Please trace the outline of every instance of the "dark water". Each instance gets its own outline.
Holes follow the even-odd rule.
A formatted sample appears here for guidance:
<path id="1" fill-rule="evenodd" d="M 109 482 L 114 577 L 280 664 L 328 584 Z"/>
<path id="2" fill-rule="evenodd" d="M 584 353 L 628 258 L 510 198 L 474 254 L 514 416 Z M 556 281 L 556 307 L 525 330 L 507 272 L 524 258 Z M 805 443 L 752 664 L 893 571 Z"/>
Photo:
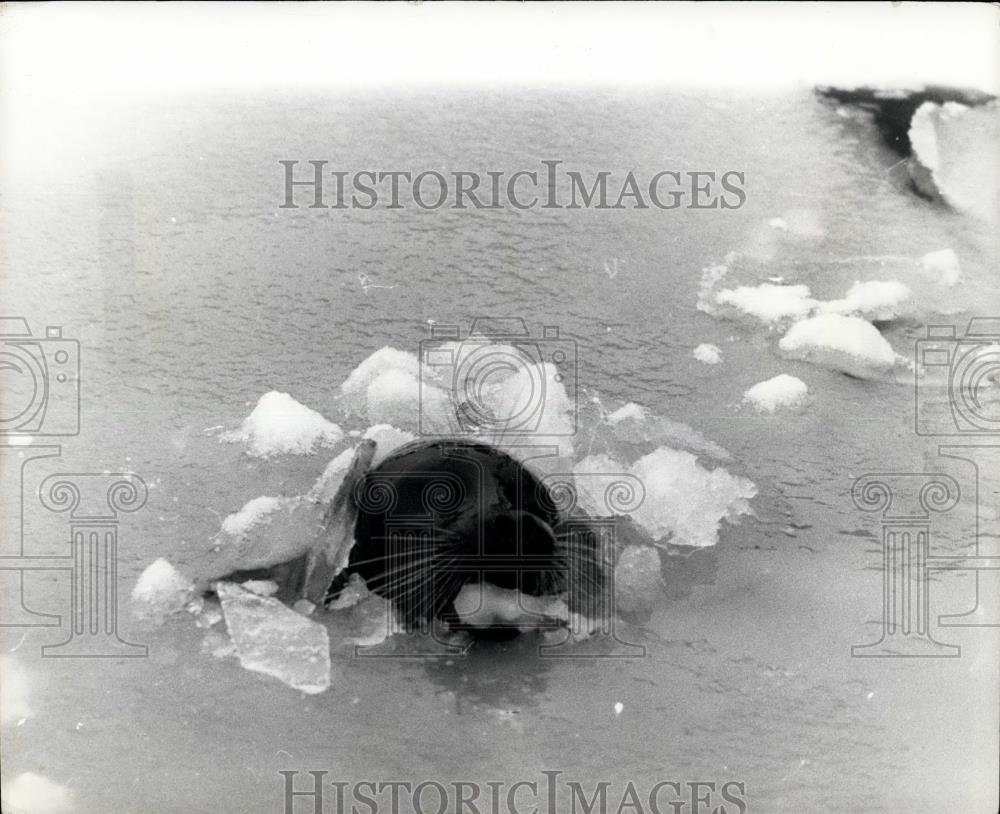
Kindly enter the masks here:
<path id="1" fill-rule="evenodd" d="M 749 811 L 980 811 L 995 789 L 997 628 L 952 628 L 938 638 L 963 647 L 955 659 L 851 659 L 851 645 L 877 640 L 881 613 L 880 526 L 851 503 L 851 482 L 866 472 L 937 471 L 936 441 L 912 433 L 914 389 L 904 381 L 868 382 L 778 358 L 775 337 L 754 325 L 714 320 L 695 308 L 701 268 L 737 250 L 765 275 L 807 283 L 818 298 L 839 297 L 857 279 L 901 279 L 921 303 L 915 320 L 884 329 L 897 352 L 910 357 L 925 324 L 996 313 L 996 238 L 983 226 L 907 195 L 890 159 L 807 93 L 756 98 L 655 93 L 442 93 L 417 96 L 194 96 L 91 109 L 42 152 L 24 144 L 6 149 L 0 236 L 3 313 L 26 316 L 35 331 L 58 324 L 83 347 L 83 426 L 78 438 L 60 439 L 62 458 L 29 464 L 29 484 L 54 471 L 135 471 L 151 486 L 147 506 L 122 522 L 119 579 L 123 594 L 158 555 L 182 567 L 205 551 L 223 516 L 260 494 L 299 494 L 322 472 L 327 456 L 264 465 L 217 441 L 208 428 L 236 425 L 261 393 L 276 388 L 335 419 L 340 382 L 366 355 L 385 345 L 415 351 L 432 321 L 467 325 L 479 316 L 519 316 L 531 326 L 555 325 L 576 343 L 580 383 L 610 402 L 635 401 L 692 427 L 734 453 L 731 469 L 758 483 L 755 515 L 721 531 L 714 582 L 665 601 L 646 625 L 627 632 L 646 652 L 637 659 L 539 659 L 530 643 L 516 642 L 454 660 L 338 659 L 332 689 L 312 698 L 200 652 L 202 633 L 185 618 L 151 630 L 123 620 L 129 639 L 150 644 L 148 660 L 40 659 L 39 646 L 60 639 L 56 630 L 7 628 L 0 641 L 26 679 L 33 717 L 3 726 L 4 777 L 32 770 L 72 789 L 80 812 L 282 812 L 282 769 L 325 770 L 335 780 L 533 781 L 548 769 L 584 783 L 611 782 L 614 810 L 629 780 L 645 791 L 661 780 L 743 782 Z M 280 158 L 326 159 L 344 169 L 515 171 L 555 158 L 581 171 L 738 170 L 746 173 L 747 204 L 736 211 L 338 211 L 284 210 Z M 815 396 L 808 411 L 774 419 L 739 408 L 746 387 L 784 371 L 801 377 Z M 953 292 L 935 289 L 917 275 L 914 259 L 944 246 L 959 253 L 967 282 Z M 34 610 L 67 613 L 67 574 L 27 573 L 24 593 Z M 935 612 L 960 613 L 974 606 L 974 574 L 960 571 L 934 580 Z M 65 553 L 60 527 L 28 500 L 25 552 L 35 555 Z M 971 487 L 934 538 L 959 549 L 975 509 Z M 766 222 L 777 216 L 818 225 L 809 235 L 778 235 Z M 705 367 L 690 354 L 703 341 L 723 348 L 724 364 Z M 16 470 L 4 464 L 5 517 L 15 516 L 7 494 Z M 358 274 L 388 288 L 363 290 Z"/>

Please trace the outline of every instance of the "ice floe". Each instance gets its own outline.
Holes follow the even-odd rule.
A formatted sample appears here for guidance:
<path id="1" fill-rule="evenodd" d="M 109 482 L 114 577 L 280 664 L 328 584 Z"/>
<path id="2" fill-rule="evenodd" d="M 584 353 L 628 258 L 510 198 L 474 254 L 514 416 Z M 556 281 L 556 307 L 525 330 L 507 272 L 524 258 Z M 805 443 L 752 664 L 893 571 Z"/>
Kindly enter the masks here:
<path id="1" fill-rule="evenodd" d="M 144 569 L 131 592 L 131 611 L 137 618 L 161 622 L 168 616 L 184 609 L 188 602 L 194 597 L 195 587 L 192 580 L 180 573 L 173 565 L 163 558 L 159 558 Z"/>
<path id="2" fill-rule="evenodd" d="M 937 283 L 948 287 L 953 287 L 962 281 L 962 276 L 959 258 L 953 249 L 946 248 L 927 253 L 920 258 L 919 263 L 920 268 Z"/>
<path id="3" fill-rule="evenodd" d="M 370 593 L 364 580 L 358 573 L 352 573 L 349 578 L 347 584 L 342 588 L 338 597 L 329 604 L 328 608 L 332 610 L 345 610 L 354 606 L 368 597 Z"/>
<path id="4" fill-rule="evenodd" d="M 387 423 L 401 426 L 415 422 L 417 418 L 416 409 L 420 402 L 420 379 L 408 371 L 394 368 L 384 371 L 371 381 L 366 390 L 365 399 L 367 420 L 374 423 Z"/>
<path id="5" fill-rule="evenodd" d="M 973 107 L 955 102 L 940 104 L 925 102 L 913 114 L 908 135 L 912 146 L 912 157 L 908 165 L 914 182 L 925 195 L 939 197 L 954 208 L 994 224 L 1000 216 L 1000 201 L 998 190 L 1000 159 L 997 152 L 997 144 L 1000 137 L 1000 114 L 996 103 Z"/>
<path id="6" fill-rule="evenodd" d="M 374 593 L 368 593 L 345 609 L 335 609 L 335 621 L 334 632 L 340 636 L 340 643 L 354 646 L 371 647 L 380 644 L 396 633 L 405 632 L 405 627 L 398 622 L 392 602 Z"/>
<path id="7" fill-rule="evenodd" d="M 555 364 L 534 357 L 523 348 L 503 343 L 492 343 L 480 336 L 471 336 L 465 341 L 448 340 L 422 348 L 422 358 L 387 346 L 368 356 L 348 377 L 342 386 L 345 408 L 373 424 L 384 424 L 422 436 L 475 436 L 518 455 L 525 445 L 552 444 L 560 457 L 572 454 L 575 402 L 567 390 L 565 374 Z"/>
<path id="8" fill-rule="evenodd" d="M 591 439 L 603 441 L 607 448 L 617 454 L 624 453 L 623 445 L 631 449 L 638 448 L 653 449 L 662 446 L 685 450 L 720 461 L 730 460 L 732 456 L 726 449 L 708 439 L 687 424 L 654 414 L 645 407 L 630 402 L 606 415 L 603 423 L 591 430 Z"/>
<path id="9" fill-rule="evenodd" d="M 310 500 L 326 503 L 333 499 L 343 480 L 353 459 L 355 450 L 350 447 L 341 452 L 330 461 L 308 494 Z"/>
<path id="10" fill-rule="evenodd" d="M 657 549 L 651 546 L 629 545 L 624 548 L 618 558 L 614 572 L 616 609 L 623 613 L 641 613 L 651 611 L 663 594 L 664 586 L 660 553 Z"/>
<path id="11" fill-rule="evenodd" d="M 898 281 L 856 281 L 842 299 L 817 303 L 817 313 L 831 313 L 858 316 L 875 321 L 888 321 L 897 319 L 904 314 L 911 295 L 909 287 Z"/>
<path id="12" fill-rule="evenodd" d="M 272 391 L 261 396 L 251 414 L 245 419 L 239 429 L 222 434 L 219 439 L 226 442 L 241 442 L 245 444 L 247 453 L 253 456 L 264 458 L 283 454 L 304 455 L 314 453 L 318 448 L 333 446 L 342 439 L 343 433 L 339 426 L 327 420 L 319 413 L 298 402 L 287 393 Z"/>
<path id="13" fill-rule="evenodd" d="M 775 413 L 779 408 L 793 409 L 803 406 L 807 401 L 809 393 L 807 385 L 796 377 L 786 374 L 780 374 L 772 378 L 758 383 L 746 391 L 743 398 L 743 402 L 752 406 L 761 412 Z"/>
<path id="14" fill-rule="evenodd" d="M 375 455 L 372 463 L 373 467 L 379 463 L 400 447 L 416 439 L 414 434 L 397 428 L 387 424 L 378 424 L 365 431 L 363 438 L 375 441 L 376 445 Z"/>
<path id="15" fill-rule="evenodd" d="M 768 325 L 774 326 L 790 320 L 805 319 L 818 305 L 811 297 L 809 288 L 804 285 L 777 285 L 769 283 L 764 283 L 757 286 L 742 286 L 732 289 L 723 289 L 717 292 L 714 299 L 715 306 L 721 306 L 720 312 L 725 313 L 726 309 L 753 317 Z"/>
<path id="16" fill-rule="evenodd" d="M 604 453 L 588 455 L 574 465 L 572 474 L 577 508 L 591 516 L 607 516 L 611 514 L 628 514 L 641 533 L 638 539 L 649 542 L 665 540 L 678 545 L 704 547 L 716 544 L 720 519 L 733 520 L 750 510 L 747 502 L 756 492 L 756 488 L 749 480 L 731 475 L 726 469 L 699 463 L 697 455 L 692 452 L 661 446 L 634 461 Z M 629 535 L 622 532 L 623 543 Z"/>
<path id="17" fill-rule="evenodd" d="M 704 364 L 711 365 L 719 364 L 722 360 L 722 354 L 721 349 L 712 344 L 702 343 L 694 348 L 693 355 L 696 360 Z"/>
<path id="18" fill-rule="evenodd" d="M 877 378 L 889 372 L 897 364 L 897 356 L 889 343 L 872 324 L 858 317 L 835 314 L 824 314 L 798 322 L 792 326 L 779 342 L 779 349 L 787 358 L 807 361 L 860 378 Z"/>
<path id="19" fill-rule="evenodd" d="M 349 413 L 363 417 L 370 424 L 388 424 L 404 430 L 428 434 L 448 434 L 454 422 L 453 394 L 449 391 L 454 383 L 442 375 L 438 367 L 422 363 L 420 358 L 414 354 L 387 346 L 372 353 L 351 372 L 341 387 L 345 407 Z"/>
<path id="20" fill-rule="evenodd" d="M 900 280 L 856 280 L 841 298 L 828 300 L 815 299 L 807 286 L 768 283 L 721 288 L 735 259 L 730 253 L 725 264 L 703 268 L 696 307 L 712 316 L 725 319 L 748 318 L 771 329 L 785 332 L 777 347 L 786 358 L 806 361 L 862 378 L 877 378 L 909 362 L 897 354 L 872 322 L 887 322 L 910 317 L 914 312 L 911 288 Z M 947 277 L 951 257 L 946 254 L 925 264 L 928 268 L 941 269 L 940 276 Z"/>
<path id="21" fill-rule="evenodd" d="M 273 580 L 248 580 L 241 583 L 241 587 L 246 590 L 257 595 L 265 597 L 272 596 L 278 592 L 280 586 Z"/>
<path id="22" fill-rule="evenodd" d="M 674 544 L 698 547 L 715 545 L 721 520 L 735 521 L 738 516 L 749 512 L 749 500 L 756 495 L 756 486 L 748 479 L 733 475 L 721 467 L 709 469 L 699 464 L 696 456 L 691 453 L 662 447 L 638 459 L 627 471 L 642 482 L 645 492 L 643 503 L 632 513 L 633 518 L 648 531 L 656 541 L 670 536 Z"/>
<path id="23" fill-rule="evenodd" d="M 431 379 L 435 409 L 446 413 L 450 437 L 467 437 L 502 448 L 542 476 L 551 471 L 579 478 L 580 507 L 608 516 L 606 480 L 626 476 L 641 483 L 628 527 L 647 548 L 626 551 L 618 576 L 622 585 L 635 584 L 628 608 L 638 608 L 658 583 L 653 568 L 657 541 L 700 547 L 715 545 L 721 523 L 748 513 L 755 485 L 718 465 L 732 456 L 690 427 L 633 402 L 604 407 L 596 393 L 587 400 L 586 425 L 578 430 L 577 392 L 556 364 L 505 344 L 448 342 Z M 188 566 L 197 572 L 189 579 L 161 559 L 150 565 L 133 590 L 134 603 L 150 617 L 187 609 L 208 632 L 207 651 L 222 656 L 231 652 L 215 626 L 223 618 L 241 664 L 306 692 L 320 692 L 329 685 L 329 642 L 373 646 L 401 629 L 389 603 L 348 574 L 347 587 L 321 618 L 316 607 L 282 591 L 304 555 L 313 553 L 328 524 L 326 513 L 352 468 L 359 445 L 334 453 L 319 477 L 303 495 L 254 497 L 223 519 L 205 557 Z M 266 393 L 242 428 L 238 436 L 263 457 L 292 449 L 308 450 L 345 437 L 360 445 L 373 441 L 373 467 L 426 429 L 412 418 L 425 408 L 419 359 L 402 351 L 384 347 L 361 362 L 342 385 L 344 420 L 353 422 L 348 433 L 284 394 Z M 538 616 L 585 628 L 559 597 L 527 598 L 489 587 L 486 605 L 472 605 L 471 589 L 462 594 L 462 611 L 472 625 L 499 621 L 526 626 Z M 580 434 L 603 453 L 580 456 L 572 441 Z M 490 373 L 473 382 L 478 358 Z M 700 354 L 721 356 L 719 349 L 708 345 Z M 551 446 L 549 458 L 538 458 L 539 449 Z M 628 509 L 610 511 L 627 520 Z M 203 594 L 192 599 L 193 585 Z M 328 436 L 323 427 L 337 427 Z"/>
<path id="24" fill-rule="evenodd" d="M 306 496 L 280 497 L 263 496 L 251 500 L 239 511 L 226 517 L 216 538 L 217 557 L 207 566 L 210 570 L 197 576 L 202 580 L 219 578 L 233 571 L 265 568 L 292 560 L 306 553 L 314 543 L 321 530 L 326 504 L 315 501 Z"/>
<path id="25" fill-rule="evenodd" d="M 749 317 L 771 328 L 784 328 L 795 322 L 817 315 L 829 313 L 860 316 L 870 320 L 885 321 L 897 319 L 907 314 L 911 292 L 907 285 L 897 280 L 856 280 L 841 299 L 823 300 L 814 298 L 808 286 L 801 284 L 784 284 L 769 282 L 756 285 L 741 285 L 729 288 L 718 287 L 726 275 L 715 266 L 704 269 L 697 306 L 702 311 L 716 317 L 730 319 Z"/>
<path id="26" fill-rule="evenodd" d="M 353 370 L 341 386 L 341 392 L 347 399 L 352 400 L 355 407 L 362 407 L 366 403 L 368 390 L 371 384 L 384 374 L 393 371 L 407 374 L 416 380 L 421 374 L 420 358 L 411 353 L 386 346 L 372 353 Z"/>
<path id="27" fill-rule="evenodd" d="M 229 535 L 241 536 L 247 533 L 256 526 L 270 522 L 274 513 L 289 504 L 289 500 L 285 498 L 266 496 L 260 496 L 249 501 L 238 511 L 227 516 L 222 523 L 222 530 Z"/>
<path id="28" fill-rule="evenodd" d="M 276 599 L 258 595 L 232 583 L 220 582 L 217 586 L 227 629 L 236 649 L 237 658 L 245 669 L 269 675 L 296 689 L 308 694 L 319 694 L 330 686 L 330 645 L 327 631 L 323 626 L 288 608 Z"/>
<path id="29" fill-rule="evenodd" d="M 613 425 L 617 425 L 627 420 L 644 421 L 648 415 L 648 411 L 640 405 L 633 402 L 628 402 L 622 406 L 608 413 L 605 419 L 608 424 Z"/>

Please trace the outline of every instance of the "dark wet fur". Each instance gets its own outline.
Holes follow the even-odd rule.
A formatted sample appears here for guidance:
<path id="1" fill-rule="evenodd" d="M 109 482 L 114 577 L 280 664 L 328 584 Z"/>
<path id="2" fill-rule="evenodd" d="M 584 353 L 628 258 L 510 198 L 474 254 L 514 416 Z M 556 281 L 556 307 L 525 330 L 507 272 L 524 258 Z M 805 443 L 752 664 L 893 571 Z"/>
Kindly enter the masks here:
<path id="1" fill-rule="evenodd" d="M 550 492 L 523 465 L 496 448 L 467 441 L 419 441 L 400 448 L 365 476 L 357 488 L 358 515 L 349 565 L 331 587 L 331 595 L 338 594 L 350 572 L 361 574 L 370 590 L 393 601 L 399 620 L 412 629 L 439 617 L 461 628 L 452 606 L 463 585 L 482 581 L 535 596 L 568 594 L 569 609 L 595 618 L 603 609 L 605 567 L 596 536 L 584 518 L 569 519 L 560 516 Z M 373 498 L 390 487 L 396 504 L 388 508 Z M 448 501 L 446 489 L 458 497 Z M 503 636 L 508 632 L 496 629 L 493 634 Z M 432 496 L 436 487 L 439 500 Z"/>

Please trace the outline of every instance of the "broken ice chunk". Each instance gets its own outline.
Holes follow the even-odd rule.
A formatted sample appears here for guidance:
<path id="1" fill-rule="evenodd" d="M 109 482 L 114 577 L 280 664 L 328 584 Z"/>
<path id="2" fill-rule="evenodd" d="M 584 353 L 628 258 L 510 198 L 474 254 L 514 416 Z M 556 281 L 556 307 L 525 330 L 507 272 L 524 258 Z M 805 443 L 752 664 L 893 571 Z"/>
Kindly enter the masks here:
<path id="1" fill-rule="evenodd" d="M 392 603 L 377 594 L 370 593 L 362 599 L 348 608 L 336 611 L 335 618 L 334 634 L 340 636 L 337 645 L 374 646 L 380 644 L 395 633 L 404 631 L 405 627 L 397 621 Z"/>
<path id="2" fill-rule="evenodd" d="M 298 402 L 287 393 L 272 391 L 261 396 L 252 412 L 243 422 L 240 429 L 221 434 L 220 440 L 224 442 L 241 442 L 245 444 L 247 454 L 256 457 L 265 458 L 283 454 L 305 455 L 315 452 L 317 448 L 336 445 L 344 436 L 340 427 L 324 418 L 321 414 Z"/>
<path id="3" fill-rule="evenodd" d="M 244 589 L 260 596 L 267 597 L 272 596 L 277 593 L 279 589 L 279 585 L 273 580 L 248 580 L 240 584 Z"/>
<path id="4" fill-rule="evenodd" d="M 208 563 L 200 568 L 199 578 L 205 581 L 223 577 L 236 571 L 262 569 L 290 562 L 308 552 L 323 529 L 323 518 L 327 506 L 304 498 L 282 498 L 260 497 L 248 502 L 240 511 L 230 515 L 224 520 L 218 540 L 218 550 Z"/>
<path id="5" fill-rule="evenodd" d="M 825 314 L 796 323 L 779 342 L 779 348 L 787 358 L 807 361 L 863 379 L 876 378 L 890 371 L 897 362 L 897 356 L 889 343 L 872 324 L 858 317 L 835 314 Z"/>
<path id="6" fill-rule="evenodd" d="M 765 283 L 754 287 L 740 286 L 734 289 L 723 289 L 716 294 L 715 303 L 721 315 L 734 314 L 742 314 L 754 317 L 766 324 L 773 327 L 804 318 L 810 314 L 817 304 L 811 297 L 809 288 L 804 285 L 776 285 Z"/>
<path id="7" fill-rule="evenodd" d="M 307 496 L 309 500 L 325 504 L 333 499 L 350 467 L 355 454 L 355 449 L 349 446 L 331 460 L 320 477 L 311 489 Z"/>
<path id="8" fill-rule="evenodd" d="M 693 355 L 696 360 L 704 364 L 711 365 L 719 364 L 722 360 L 722 352 L 716 345 L 705 343 L 701 343 L 693 350 Z"/>
<path id="9" fill-rule="evenodd" d="M 162 623 L 166 616 L 184 609 L 193 596 L 194 586 L 191 581 L 176 570 L 169 562 L 159 557 L 142 572 L 131 594 L 133 614 L 138 618 Z"/>
<path id="10" fill-rule="evenodd" d="M 415 440 L 416 436 L 410 433 L 387 424 L 378 424 L 365 431 L 363 439 L 372 440 L 376 443 L 376 450 L 371 465 L 375 466 L 382 461 L 398 448 L 411 441 Z"/>
<path id="11" fill-rule="evenodd" d="M 963 281 L 959 259 L 954 250 L 947 248 L 930 252 L 921 257 L 919 263 L 920 268 L 940 284 L 949 287 L 953 287 Z"/>
<path id="12" fill-rule="evenodd" d="M 878 321 L 888 321 L 898 318 L 905 313 L 911 294 L 909 287 L 896 280 L 885 281 L 873 280 L 869 281 L 856 281 L 842 299 L 819 302 L 817 306 L 817 313 L 834 313 L 849 316 L 858 316 L 864 319 Z"/>
<path id="13" fill-rule="evenodd" d="M 236 648 L 236 654 L 245 669 L 269 675 L 296 689 L 309 694 L 321 693 L 329 687 L 331 670 L 328 635 L 325 628 L 290 609 L 274 598 L 258 596 L 233 583 L 219 582 L 216 589 L 220 598 L 227 628 Z"/>
<path id="14" fill-rule="evenodd" d="M 750 404 L 759 412 L 773 413 L 780 409 L 795 409 L 804 405 L 808 401 L 809 393 L 807 385 L 796 377 L 785 374 L 780 374 L 772 378 L 758 383 L 746 391 L 743 398 L 743 403 Z"/>
<path id="15" fill-rule="evenodd" d="M 749 513 L 749 500 L 756 495 L 756 486 L 746 478 L 732 475 L 724 468 L 707 469 L 699 464 L 694 454 L 662 447 L 636 461 L 630 469 L 630 473 L 641 480 L 645 489 L 645 499 L 633 513 L 633 519 L 656 540 L 661 540 L 672 533 L 674 544 L 698 547 L 712 546 L 717 542 L 720 521 L 734 522 L 739 515 Z"/>
<path id="16" fill-rule="evenodd" d="M 363 578 L 358 573 L 353 573 L 349 575 L 348 583 L 341 590 L 337 598 L 330 602 L 328 606 L 329 610 L 343 610 L 351 608 L 369 596 L 369 591 Z"/>
<path id="17" fill-rule="evenodd" d="M 631 545 L 625 548 L 620 555 L 614 571 L 616 611 L 627 613 L 649 613 L 664 594 L 664 585 L 661 573 L 661 562 L 658 550 L 654 547 Z"/>

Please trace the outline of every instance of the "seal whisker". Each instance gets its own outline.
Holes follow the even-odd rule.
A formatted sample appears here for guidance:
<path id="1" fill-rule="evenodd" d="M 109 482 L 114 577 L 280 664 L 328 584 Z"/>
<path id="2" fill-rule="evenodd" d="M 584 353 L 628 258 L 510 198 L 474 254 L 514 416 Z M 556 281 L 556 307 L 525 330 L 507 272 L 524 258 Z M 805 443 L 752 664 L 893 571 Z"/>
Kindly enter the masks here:
<path id="1" fill-rule="evenodd" d="M 402 612 L 408 623 L 412 621 L 411 615 L 421 616 L 432 615 L 440 611 L 445 603 L 441 601 L 447 598 L 449 593 L 452 589 L 454 583 L 462 581 L 462 575 L 455 573 L 450 573 L 446 581 L 433 578 L 421 580 L 417 579 L 409 579 L 404 582 L 405 590 L 394 593 L 394 599 L 397 609 Z M 444 572 L 448 574 L 447 567 L 455 558 L 449 558 L 442 562 Z M 441 573 L 440 569 L 435 574 Z"/>
<path id="2" fill-rule="evenodd" d="M 404 587 L 422 578 L 432 582 L 435 575 L 445 566 L 454 561 L 455 557 L 445 557 L 446 551 L 422 559 L 419 563 L 411 562 L 405 562 L 406 567 L 393 571 L 383 572 L 384 576 L 394 575 L 394 579 L 383 582 L 383 587 L 389 587 L 393 588 Z M 432 563 L 435 567 L 431 568 Z"/>
<path id="3" fill-rule="evenodd" d="M 562 516 L 551 493 L 531 470 L 499 448 L 468 439 L 418 440 L 396 449 L 363 477 L 371 484 L 390 489 L 394 499 L 385 505 L 359 505 L 354 528 L 354 541 L 344 573 L 358 573 L 372 591 L 394 603 L 400 620 L 409 625 L 442 617 L 466 584 L 480 582 L 538 597 L 581 596 L 584 605 L 604 588 L 606 559 L 599 555 L 598 536 L 579 524 L 586 518 Z M 362 480 L 360 494 L 369 485 Z"/>

